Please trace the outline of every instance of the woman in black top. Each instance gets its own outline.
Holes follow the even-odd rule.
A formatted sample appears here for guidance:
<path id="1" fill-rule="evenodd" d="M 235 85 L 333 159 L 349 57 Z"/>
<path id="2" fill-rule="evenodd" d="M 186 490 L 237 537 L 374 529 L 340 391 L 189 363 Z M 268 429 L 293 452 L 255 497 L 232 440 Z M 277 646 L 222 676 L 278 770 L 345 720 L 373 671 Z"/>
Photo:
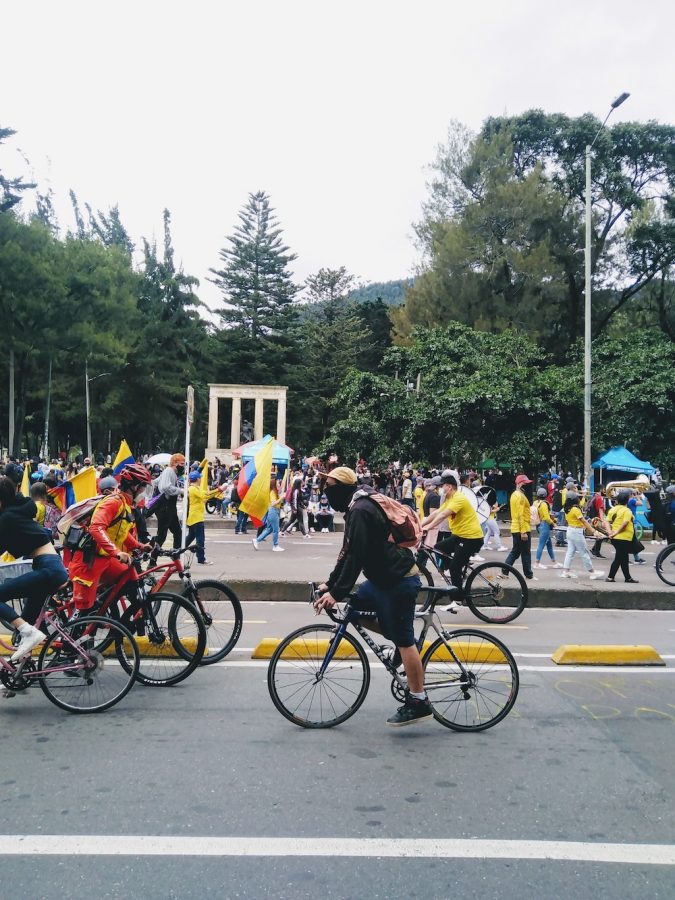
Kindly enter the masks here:
<path id="1" fill-rule="evenodd" d="M 16 487 L 10 479 L 3 476 L 0 480 L 0 553 L 7 551 L 15 558 L 32 558 L 32 572 L 0 583 L 0 619 L 9 623 L 20 632 L 21 640 L 11 659 L 15 661 L 45 640 L 45 635 L 33 626 L 47 597 L 67 581 L 68 577 L 59 557 L 51 542 L 51 534 L 34 520 L 36 509 L 35 502 L 16 493 Z M 17 616 L 15 610 L 5 602 L 17 598 L 26 598 L 21 617 Z"/>

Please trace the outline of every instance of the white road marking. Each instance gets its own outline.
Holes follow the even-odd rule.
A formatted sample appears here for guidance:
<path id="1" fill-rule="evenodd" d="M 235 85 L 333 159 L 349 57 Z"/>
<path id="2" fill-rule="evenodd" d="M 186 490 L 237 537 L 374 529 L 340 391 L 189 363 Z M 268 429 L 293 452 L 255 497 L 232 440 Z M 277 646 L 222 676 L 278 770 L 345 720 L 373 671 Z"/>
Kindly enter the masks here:
<path id="1" fill-rule="evenodd" d="M 562 675 L 573 674 L 616 674 L 640 676 L 645 677 L 655 675 L 675 675 L 675 667 L 643 666 L 599 666 L 595 665 L 581 666 L 560 666 L 552 663 L 548 666 L 538 665 L 518 665 L 519 673 L 528 672 Z M 261 667 L 268 668 L 270 660 L 227 660 L 214 663 L 207 668 L 211 669 L 218 667 Z M 382 666 L 371 666 L 371 676 L 382 675 L 391 678 L 390 673 Z M 296 664 L 282 661 L 278 665 L 291 666 Z M 333 664 L 343 666 L 349 666 L 348 662 Z"/>
<path id="2" fill-rule="evenodd" d="M 524 840 L 385 838 L 218 837 L 142 835 L 132 836 L 110 835 L 2 835 L 0 839 L 0 855 L 117 856 L 282 857 L 434 858 L 443 859 L 524 859 L 642 865 L 675 865 L 675 844 L 636 844 Z"/>

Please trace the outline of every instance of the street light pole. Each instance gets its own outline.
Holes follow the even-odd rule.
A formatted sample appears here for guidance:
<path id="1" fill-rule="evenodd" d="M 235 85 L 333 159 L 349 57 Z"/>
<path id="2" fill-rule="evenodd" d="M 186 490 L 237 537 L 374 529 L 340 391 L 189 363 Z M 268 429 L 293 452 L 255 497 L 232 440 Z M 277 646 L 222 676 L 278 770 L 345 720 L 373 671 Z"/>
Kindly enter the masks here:
<path id="1" fill-rule="evenodd" d="M 88 365 L 88 361 L 85 359 L 85 386 L 86 408 L 86 424 L 88 457 L 91 459 L 92 449 L 90 422 L 90 401 L 89 388 Z"/>
<path id="2" fill-rule="evenodd" d="M 585 152 L 585 293 L 584 320 L 584 484 L 590 490 L 591 484 L 591 422 L 592 388 L 591 350 L 592 341 L 591 292 L 592 259 L 591 250 L 592 206 L 591 187 L 591 151 L 612 112 L 631 95 L 624 91 L 612 103 L 606 117 L 591 143 L 586 145 Z"/>

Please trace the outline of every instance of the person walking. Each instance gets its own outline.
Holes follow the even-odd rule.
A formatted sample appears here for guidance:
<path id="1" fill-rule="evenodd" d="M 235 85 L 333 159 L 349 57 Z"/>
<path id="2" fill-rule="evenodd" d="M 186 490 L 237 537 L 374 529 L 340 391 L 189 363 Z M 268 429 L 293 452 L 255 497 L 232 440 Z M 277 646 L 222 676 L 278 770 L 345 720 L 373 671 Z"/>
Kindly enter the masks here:
<path id="1" fill-rule="evenodd" d="M 521 558 L 524 575 L 529 580 L 536 580 L 532 570 L 531 559 L 531 540 L 530 503 L 524 491 L 525 486 L 533 482 L 526 474 L 519 474 L 515 480 L 515 489 L 511 495 L 510 500 L 511 529 L 513 544 L 512 549 L 505 559 L 505 563 L 512 566 L 517 559 Z M 499 577 L 508 577 L 508 573 L 504 573 Z"/>
<path id="2" fill-rule="evenodd" d="M 180 549 L 182 541 L 182 531 L 177 512 L 177 500 L 183 496 L 183 491 L 177 480 L 185 473 L 185 458 L 183 454 L 175 453 L 170 457 L 169 464 L 162 472 L 157 482 L 157 487 L 160 498 L 153 508 L 157 517 L 158 528 L 156 538 L 158 545 L 162 547 L 170 530 L 173 538 L 173 549 Z"/>
<path id="3" fill-rule="evenodd" d="M 611 529 L 609 534 L 615 553 L 606 581 L 614 582 L 617 571 L 621 568 L 626 583 L 639 583 L 630 574 L 629 558 L 634 535 L 634 517 L 628 506 L 630 495 L 629 491 L 620 491 L 616 498 L 616 504 L 608 513 L 607 520 Z"/>
<path id="4" fill-rule="evenodd" d="M 592 531 L 597 538 L 599 533 L 594 530 L 592 525 L 583 515 L 580 505 L 580 495 L 575 491 L 567 488 L 564 510 L 567 526 L 567 541 L 568 547 L 560 577 L 577 578 L 576 574 L 570 571 L 573 559 L 578 554 L 581 558 L 583 564 L 590 575 L 591 580 L 597 580 L 605 574 L 594 569 L 592 560 L 586 545 L 585 532 L 586 527 Z"/>
<path id="5" fill-rule="evenodd" d="M 537 528 L 539 539 L 536 554 L 536 568 L 545 569 L 548 567 L 540 562 L 544 551 L 546 550 L 554 568 L 562 568 L 562 564 L 556 561 L 551 535 L 552 531 L 556 524 L 552 518 L 551 511 L 547 498 L 548 492 L 544 486 L 537 489 L 537 498 L 534 503 L 539 519 L 539 524 Z"/>
<path id="6" fill-rule="evenodd" d="M 207 560 L 205 554 L 205 529 L 204 525 L 205 513 L 205 504 L 210 499 L 221 496 L 220 489 L 204 490 L 201 486 L 202 473 L 197 469 L 191 471 L 189 476 L 188 501 L 189 505 L 186 523 L 188 527 L 186 546 L 190 546 L 194 540 L 197 550 L 197 563 L 203 565 L 213 564 Z"/>
<path id="7" fill-rule="evenodd" d="M 257 551 L 260 545 L 271 533 L 273 542 L 272 550 L 275 552 L 282 552 L 285 550 L 279 544 L 279 532 L 280 508 L 283 502 L 283 498 L 278 494 L 276 477 L 273 475 L 270 481 L 270 505 L 265 520 L 263 529 L 259 534 L 252 542 L 253 548 Z"/>
<path id="8" fill-rule="evenodd" d="M 594 494 L 590 501 L 587 510 L 587 516 L 592 522 L 596 519 L 601 520 L 597 530 L 602 533 L 605 529 L 606 522 L 605 509 L 605 495 L 604 488 L 600 487 Z M 596 540 L 590 554 L 597 558 L 604 558 L 601 552 L 603 541 L 606 540 L 606 536 L 602 535 Z"/>
<path id="9" fill-rule="evenodd" d="M 407 469 L 403 474 L 403 480 L 401 484 L 401 503 L 408 506 L 414 510 L 415 508 L 415 500 L 413 494 L 413 488 L 411 474 Z"/>
<path id="10" fill-rule="evenodd" d="M 634 555 L 634 562 L 641 565 L 646 563 L 646 560 L 639 555 L 642 551 L 638 548 L 640 547 L 635 530 L 635 523 L 637 520 L 638 505 L 642 503 L 641 497 L 638 501 L 638 491 L 634 489 L 630 492 L 630 496 L 627 505 L 633 515 L 634 529 L 634 536 L 631 542 L 631 551 Z"/>

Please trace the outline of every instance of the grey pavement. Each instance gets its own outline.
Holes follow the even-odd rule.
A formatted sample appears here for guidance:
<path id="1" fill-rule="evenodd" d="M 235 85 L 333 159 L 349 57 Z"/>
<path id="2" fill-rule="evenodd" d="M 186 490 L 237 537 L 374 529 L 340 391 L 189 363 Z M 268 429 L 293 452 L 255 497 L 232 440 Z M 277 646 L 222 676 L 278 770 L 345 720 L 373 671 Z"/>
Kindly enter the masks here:
<path id="1" fill-rule="evenodd" d="M 672 764 L 675 667 L 613 672 L 556 668 L 534 655 L 581 631 L 621 642 L 648 641 L 665 653 L 675 651 L 675 612 L 528 610 L 517 623 L 495 631 L 518 655 L 522 684 L 515 708 L 505 721 L 483 734 L 456 734 L 433 721 L 406 729 L 389 729 L 383 722 L 395 707 L 385 671 L 374 664 L 369 696 L 354 717 L 334 730 L 308 731 L 289 724 L 272 706 L 266 684 L 266 665 L 237 652 L 221 665 L 199 670 L 176 688 L 135 688 L 116 708 L 97 716 L 71 716 L 50 705 L 39 690 L 0 703 L 3 770 L 0 798 L 4 834 L 110 836 L 144 835 L 263 838 L 310 838 L 318 857 L 105 856 L 102 838 L 88 856 L 3 856 L 0 836 L 3 895 L 17 897 L 225 897 L 421 897 L 542 898 L 573 894 L 578 898 L 673 897 L 674 866 L 549 860 L 350 858 L 335 852 L 335 839 L 401 838 L 414 847 L 421 839 L 580 842 L 589 849 L 604 843 L 675 844 L 675 768 Z M 299 604 L 246 603 L 240 650 L 271 629 L 282 631 L 315 620 L 311 610 Z M 479 624 L 463 609 L 457 625 Z"/>

